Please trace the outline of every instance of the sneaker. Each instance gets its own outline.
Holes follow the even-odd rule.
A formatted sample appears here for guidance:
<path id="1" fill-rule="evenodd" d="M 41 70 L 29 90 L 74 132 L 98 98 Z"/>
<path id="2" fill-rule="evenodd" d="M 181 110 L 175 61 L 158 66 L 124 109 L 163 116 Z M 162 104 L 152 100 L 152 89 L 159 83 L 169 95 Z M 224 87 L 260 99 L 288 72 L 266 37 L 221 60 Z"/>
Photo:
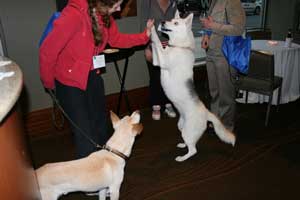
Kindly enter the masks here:
<path id="1" fill-rule="evenodd" d="M 165 113 L 169 116 L 167 117 L 174 118 L 177 116 L 175 111 L 172 105 L 170 104 L 166 104 L 165 107 Z"/>
<path id="2" fill-rule="evenodd" d="M 161 116 L 160 111 L 161 108 L 160 105 L 153 105 L 152 108 L 152 119 L 155 120 L 160 120 Z"/>
<path id="3" fill-rule="evenodd" d="M 206 132 L 210 135 L 215 134 L 215 132 L 213 124 L 211 122 L 207 122 L 207 128 Z"/>

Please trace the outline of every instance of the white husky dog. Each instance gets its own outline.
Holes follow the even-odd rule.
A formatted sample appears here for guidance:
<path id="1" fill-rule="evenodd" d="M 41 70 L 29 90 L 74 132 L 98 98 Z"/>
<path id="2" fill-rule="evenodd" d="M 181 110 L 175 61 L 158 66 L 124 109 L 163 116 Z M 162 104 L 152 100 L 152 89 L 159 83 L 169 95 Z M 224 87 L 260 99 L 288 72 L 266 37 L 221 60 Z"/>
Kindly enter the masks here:
<path id="1" fill-rule="evenodd" d="M 179 13 L 177 12 L 174 19 L 170 21 L 162 22 L 159 27 L 159 31 L 166 33 L 169 37 L 169 46 L 163 48 L 155 30 L 155 28 L 152 28 L 151 38 L 152 42 L 153 64 L 161 67 L 161 84 L 166 94 L 177 109 L 180 115 L 178 123 L 178 128 L 181 132 L 184 143 L 179 143 L 176 147 L 183 148 L 188 147 L 188 153 L 182 156 L 178 156 L 175 160 L 180 162 L 185 160 L 197 153 L 196 144 L 206 129 L 207 127 L 207 121 L 212 121 L 216 133 L 221 140 L 234 146 L 235 142 L 235 135 L 224 127 L 218 118 L 206 108 L 197 95 L 193 83 L 193 70 L 195 41 L 191 30 L 193 17 L 192 13 L 184 19 L 179 17 Z"/>

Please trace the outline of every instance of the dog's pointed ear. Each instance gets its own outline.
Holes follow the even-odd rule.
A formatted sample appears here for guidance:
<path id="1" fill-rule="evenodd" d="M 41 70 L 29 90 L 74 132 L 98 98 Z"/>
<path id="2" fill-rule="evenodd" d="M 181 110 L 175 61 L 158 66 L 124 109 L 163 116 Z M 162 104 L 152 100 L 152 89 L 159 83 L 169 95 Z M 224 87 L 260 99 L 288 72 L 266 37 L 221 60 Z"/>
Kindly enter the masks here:
<path id="1" fill-rule="evenodd" d="M 133 127 L 133 132 L 137 135 L 138 135 L 142 132 L 143 128 L 143 126 L 140 122 L 139 124 L 134 124 Z"/>
<path id="2" fill-rule="evenodd" d="M 140 112 L 138 111 L 136 111 L 132 113 L 131 116 L 131 120 L 132 124 L 138 124 L 140 121 Z"/>
<path id="3" fill-rule="evenodd" d="M 180 18 L 180 14 L 178 10 L 178 8 L 175 13 L 174 19 L 175 18 L 176 19 Z"/>
<path id="4" fill-rule="evenodd" d="M 186 22 L 187 26 L 192 27 L 193 17 L 193 13 L 190 13 L 185 19 L 185 24 Z"/>
<path id="5" fill-rule="evenodd" d="M 118 121 L 119 123 L 120 119 L 113 111 L 110 111 L 110 116 L 114 129 L 117 123 Z"/>

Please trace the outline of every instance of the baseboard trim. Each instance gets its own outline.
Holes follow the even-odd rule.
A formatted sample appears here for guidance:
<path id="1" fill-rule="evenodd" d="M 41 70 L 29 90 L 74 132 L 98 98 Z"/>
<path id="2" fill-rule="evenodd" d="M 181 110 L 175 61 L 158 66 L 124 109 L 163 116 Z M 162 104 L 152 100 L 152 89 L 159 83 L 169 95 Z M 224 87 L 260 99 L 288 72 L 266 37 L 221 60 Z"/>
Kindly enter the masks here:
<path id="1" fill-rule="evenodd" d="M 61 130 L 57 130 L 54 126 L 52 120 L 52 107 L 48 108 L 31 112 L 24 117 L 25 129 L 27 133 L 30 137 L 35 137 L 52 134 L 53 133 L 59 133 L 70 132 L 68 123 L 65 123 L 64 127 Z M 143 109 L 149 107 L 149 87 L 143 87 L 127 91 L 127 93 L 132 110 L 138 110 Z M 194 89 L 199 90 L 202 88 L 208 88 L 206 74 L 206 67 L 194 67 L 194 82 L 199 84 L 194 85 L 198 87 Z M 106 96 L 106 103 L 107 111 L 112 110 L 116 113 L 119 94 L 117 93 Z M 120 109 L 120 116 L 128 112 L 126 106 L 123 95 L 123 100 Z"/>
<path id="2" fill-rule="evenodd" d="M 52 120 L 52 107 L 43 109 L 31 112 L 25 116 L 24 115 L 25 130 L 30 137 L 37 137 L 51 134 L 52 133 L 60 133 L 69 132 L 69 127 L 68 123 L 64 123 L 64 127 L 59 130 L 54 127 Z M 137 110 L 145 108 L 149 106 L 148 99 L 149 95 L 149 91 L 148 87 L 144 87 L 135 89 L 126 92 L 130 103 L 132 111 Z M 119 95 L 119 93 L 114 93 L 116 94 L 111 94 L 106 96 L 106 103 L 107 111 L 111 110 L 116 112 Z M 123 95 L 120 110 L 120 115 L 126 114 L 128 111 L 124 99 Z"/>

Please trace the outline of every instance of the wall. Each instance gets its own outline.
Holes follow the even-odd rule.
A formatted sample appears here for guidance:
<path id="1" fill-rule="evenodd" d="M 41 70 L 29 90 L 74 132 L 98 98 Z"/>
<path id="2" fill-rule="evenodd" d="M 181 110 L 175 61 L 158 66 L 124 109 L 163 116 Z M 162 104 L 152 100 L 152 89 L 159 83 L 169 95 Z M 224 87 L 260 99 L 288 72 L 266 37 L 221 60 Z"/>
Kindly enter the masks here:
<path id="1" fill-rule="evenodd" d="M 53 106 L 51 100 L 48 94 L 45 93 L 39 78 L 38 59 L 38 42 L 45 25 L 49 18 L 56 8 L 55 0 L 26 0 L 22 1 L 18 0 L 0 0 L 0 16 L 2 20 L 7 41 L 8 51 L 8 56 L 19 65 L 24 75 L 24 89 L 21 97 L 23 106 L 25 108 L 25 112 L 28 112 Z M 147 86 L 148 84 L 148 74 L 146 65 L 144 60 L 143 53 L 140 51 L 135 53 L 129 61 L 129 65 L 126 83 L 126 89 L 132 89 Z M 107 73 L 103 76 L 105 81 L 107 94 L 115 93 L 119 91 L 119 83 L 115 72 L 113 66 L 107 66 Z M 129 17 L 117 21 L 120 31 L 131 33 L 139 31 L 139 21 L 138 17 Z M 138 1 L 138 8 L 140 4 L 140 1 Z M 123 67 L 123 62 L 119 64 Z"/>
<path id="2" fill-rule="evenodd" d="M 287 32 L 289 28 L 293 28 L 293 23 L 294 11 L 295 3 L 300 0 L 268 0 L 269 2 L 267 13 L 267 19 L 266 26 L 270 28 L 272 31 L 272 35 L 273 39 L 282 40 L 286 37 Z"/>
<path id="3" fill-rule="evenodd" d="M 0 16 L 2 20 L 7 40 L 8 50 L 9 57 L 17 62 L 21 68 L 24 74 L 24 93 L 22 96 L 23 109 L 25 107 L 27 112 L 33 111 L 52 106 L 50 97 L 44 91 L 39 78 L 38 67 L 38 47 L 37 45 L 45 24 L 52 13 L 55 9 L 55 0 L 0 0 Z M 274 39 L 282 39 L 286 36 L 287 29 L 292 27 L 292 20 L 294 13 L 293 9 L 294 3 L 298 0 L 269 0 L 267 20 L 267 26 L 271 28 Z M 148 73 L 142 52 L 136 52 L 129 62 L 128 76 L 126 83 L 126 88 L 131 89 L 148 86 Z M 118 80 L 115 71 L 110 65 L 104 77 L 106 85 L 106 93 L 109 94 L 118 92 L 119 86 Z M 120 30 L 126 32 L 139 32 L 139 21 L 138 17 L 130 17 L 118 21 Z M 138 7 L 139 9 L 141 0 L 138 0 Z M 138 16 L 140 11 L 138 8 Z"/>

